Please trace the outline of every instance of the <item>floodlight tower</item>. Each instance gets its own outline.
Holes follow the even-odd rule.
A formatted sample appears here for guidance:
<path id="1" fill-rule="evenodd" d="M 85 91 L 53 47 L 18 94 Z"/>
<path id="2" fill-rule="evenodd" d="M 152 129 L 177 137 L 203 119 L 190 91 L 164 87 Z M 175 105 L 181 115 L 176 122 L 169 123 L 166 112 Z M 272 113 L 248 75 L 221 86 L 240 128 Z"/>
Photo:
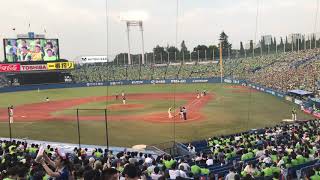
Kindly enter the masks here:
<path id="1" fill-rule="evenodd" d="M 126 22 L 127 30 L 128 47 L 128 64 L 132 64 L 130 54 L 131 50 L 130 43 L 130 27 L 133 27 L 138 26 L 141 33 L 142 47 L 142 64 L 145 64 L 144 49 L 144 44 L 143 27 L 143 21 L 141 20 L 123 20 Z"/>

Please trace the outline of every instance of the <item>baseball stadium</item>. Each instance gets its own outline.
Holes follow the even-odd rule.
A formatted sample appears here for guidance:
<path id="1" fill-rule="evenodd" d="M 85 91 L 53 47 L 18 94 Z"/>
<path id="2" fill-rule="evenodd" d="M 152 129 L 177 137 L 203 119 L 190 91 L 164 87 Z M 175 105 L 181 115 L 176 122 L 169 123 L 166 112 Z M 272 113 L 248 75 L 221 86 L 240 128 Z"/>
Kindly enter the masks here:
<path id="1" fill-rule="evenodd" d="M 249 33 L 239 33 L 232 28 L 236 27 L 233 19 L 229 28 L 228 23 L 217 20 L 214 31 L 204 30 L 197 39 L 186 27 L 194 14 L 188 14 L 189 7 L 200 6 L 194 9 L 195 16 L 210 16 L 209 9 L 213 2 L 187 2 L 180 0 L 160 3 L 156 1 L 140 4 L 136 2 L 105 0 L 104 2 L 84 3 L 82 8 L 89 10 L 78 14 L 84 22 L 95 27 L 96 22 L 104 32 L 83 29 L 74 31 L 70 25 L 57 31 L 53 25 L 47 25 L 43 33 L 36 28 L 42 23 L 31 25 L 34 13 L 30 14 L 27 31 L 18 24 L 3 30 L 3 55 L 0 60 L 0 180 L 74 179 L 95 180 L 141 179 L 152 180 L 170 179 L 229 180 L 282 180 L 301 179 L 320 180 L 320 101 L 319 97 L 320 81 L 320 41 L 317 28 L 319 0 L 312 2 L 288 1 L 289 4 L 274 1 L 250 0 L 246 3 L 218 5 L 244 17 L 249 13 L 253 17 L 245 23 L 248 27 L 240 25 L 239 30 L 251 28 Z M 281 12 L 297 7 L 306 12 L 314 11 L 315 17 L 307 13 L 302 18 L 313 20 L 299 24 L 307 27 L 288 30 L 280 27 L 265 28 L 273 17 L 268 11 Z M 154 6 L 167 7 L 170 22 L 162 21 Z M 123 3 L 152 12 L 146 17 L 145 11 L 130 13 L 119 13 L 126 7 Z M 79 33 L 84 38 L 81 43 L 73 40 Z M 103 41 L 90 46 L 82 47 L 97 39 Z M 53 7 L 49 7 L 49 14 L 58 16 Z M 231 20 L 217 12 L 215 15 L 227 21 Z M 154 28 L 164 24 L 169 26 L 160 30 Z M 195 25 L 207 26 L 200 19 Z M 219 32 L 213 38 L 206 33 Z M 75 12 L 69 5 L 59 2 L 69 8 L 70 12 Z M 25 1 L 26 7 L 34 3 Z M 95 13 L 95 20 L 88 13 Z M 249 7 L 240 11 L 236 8 Z M 269 6 L 278 6 L 274 10 Z M 101 15 L 98 10 L 106 13 Z M 76 7 L 81 9 L 81 3 Z M 14 20 L 17 24 L 22 21 Z"/>

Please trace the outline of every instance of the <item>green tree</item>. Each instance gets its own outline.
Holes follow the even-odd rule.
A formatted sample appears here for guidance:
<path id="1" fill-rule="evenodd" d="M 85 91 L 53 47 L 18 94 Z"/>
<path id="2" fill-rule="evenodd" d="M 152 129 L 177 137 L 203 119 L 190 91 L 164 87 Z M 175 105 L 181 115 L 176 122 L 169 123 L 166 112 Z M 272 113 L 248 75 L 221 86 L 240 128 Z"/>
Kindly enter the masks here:
<path id="1" fill-rule="evenodd" d="M 154 49 L 153 47 L 153 51 L 155 58 L 155 63 L 157 64 L 161 64 L 167 61 L 164 60 L 166 59 L 165 56 L 166 55 L 165 48 L 161 46 L 157 45 Z"/>
<path id="2" fill-rule="evenodd" d="M 178 59 L 182 61 L 184 58 L 185 60 L 189 58 L 188 53 L 189 55 L 189 52 L 185 44 L 185 43 L 184 39 L 181 44 L 181 52 L 179 54 L 179 58 Z"/>
<path id="3" fill-rule="evenodd" d="M 167 53 L 166 51 L 166 56 L 165 58 L 168 62 L 168 56 L 167 52 L 169 52 L 169 62 L 178 62 L 182 59 L 178 59 L 179 51 L 179 49 L 177 47 L 171 46 L 168 45 L 166 49 Z"/>
<path id="4" fill-rule="evenodd" d="M 219 56 L 219 50 L 218 46 L 214 45 L 210 45 L 208 48 L 208 53 L 207 51 L 208 55 L 208 59 L 217 59 Z M 214 52 L 214 56 L 213 54 Z"/>
<path id="5" fill-rule="evenodd" d="M 232 50 L 230 49 L 232 48 L 232 44 L 230 44 L 228 40 L 228 36 L 223 30 L 220 34 L 220 39 L 219 37 L 220 42 L 222 45 L 222 52 L 223 56 L 228 56 L 228 49 Z"/>
<path id="6" fill-rule="evenodd" d="M 196 54 L 197 57 L 195 58 L 198 58 L 198 52 L 199 52 L 199 57 L 202 61 L 203 59 L 204 61 L 205 57 L 208 57 L 208 47 L 205 45 L 199 45 L 194 48 L 194 52 L 197 52 L 197 53 L 193 53 Z M 204 54 L 207 53 L 207 56 Z"/>

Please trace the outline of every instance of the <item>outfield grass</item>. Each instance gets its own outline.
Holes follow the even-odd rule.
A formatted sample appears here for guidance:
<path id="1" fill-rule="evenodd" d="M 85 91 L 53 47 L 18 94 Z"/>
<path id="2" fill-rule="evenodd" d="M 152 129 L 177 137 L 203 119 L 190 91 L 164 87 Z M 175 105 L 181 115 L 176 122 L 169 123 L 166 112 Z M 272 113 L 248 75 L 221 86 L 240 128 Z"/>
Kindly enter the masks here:
<path id="1" fill-rule="evenodd" d="M 181 85 L 150 85 L 122 86 L 102 87 L 93 87 L 66 89 L 58 89 L 20 92 L 0 94 L 0 107 L 7 107 L 11 104 L 15 106 L 39 102 L 43 102 L 47 95 L 52 100 L 59 100 L 76 98 L 94 96 L 115 95 L 125 89 L 126 94 L 135 93 L 185 93 L 205 89 L 210 93 L 215 93 L 215 98 L 208 103 L 201 111 L 206 117 L 202 121 L 198 121 L 186 123 L 177 123 L 175 126 L 175 139 L 184 142 L 201 139 L 216 135 L 229 134 L 244 131 L 249 129 L 270 126 L 280 123 L 282 119 L 290 119 L 291 115 L 291 110 L 295 105 L 277 98 L 271 95 L 259 92 L 251 93 L 234 93 L 232 89 L 226 84 L 185 84 Z M 153 144 L 173 140 L 173 123 L 153 123 L 141 121 L 110 121 L 108 124 L 109 140 L 110 144 L 116 146 L 131 146 L 137 144 Z M 38 122 L 17 122 L 12 125 L 12 133 L 14 137 L 22 138 L 27 137 L 31 139 L 77 143 L 77 125 L 76 117 L 74 121 Z M 80 121 L 81 143 L 88 144 L 105 144 L 105 125 L 103 121 Z M 132 103 L 145 103 L 145 109 L 135 112 L 137 113 L 153 112 L 162 110 L 167 111 L 168 107 L 173 104 L 174 99 L 164 99 L 156 102 L 135 100 Z M 8 127 L 6 122 L 0 122 L 0 137 L 8 137 Z M 81 108 L 96 108 L 101 106 L 105 106 L 105 102 L 97 102 L 81 105 Z M 129 110 L 127 111 L 109 111 L 110 114 L 129 114 L 135 113 Z M 312 118 L 311 116 L 298 112 L 298 118 L 303 119 L 308 119 Z M 75 111 L 61 111 L 55 113 L 62 114 L 75 115 Z M 177 105 L 183 104 L 186 102 L 178 100 Z M 98 116 L 102 112 L 97 112 Z M 89 112 L 80 112 L 86 114 Z M 108 102 L 111 104 L 115 102 Z"/>

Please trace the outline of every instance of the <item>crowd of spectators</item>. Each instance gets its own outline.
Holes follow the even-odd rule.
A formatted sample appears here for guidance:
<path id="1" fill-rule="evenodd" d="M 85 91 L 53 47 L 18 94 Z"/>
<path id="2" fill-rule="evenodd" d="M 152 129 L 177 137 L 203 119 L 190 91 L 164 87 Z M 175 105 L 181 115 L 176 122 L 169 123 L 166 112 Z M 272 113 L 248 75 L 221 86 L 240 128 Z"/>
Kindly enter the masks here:
<path id="1" fill-rule="evenodd" d="M 224 60 L 224 76 L 247 80 L 279 91 L 285 92 L 294 89 L 302 89 L 310 91 L 315 91 L 318 82 L 320 71 L 320 49 L 312 49 L 310 50 L 305 50 L 259 56 Z M 185 78 L 201 78 L 220 77 L 220 69 L 219 64 L 210 62 L 212 63 L 171 64 L 155 65 L 137 65 L 117 66 L 102 64 L 80 65 L 72 73 L 73 77 L 76 82 L 98 82 L 110 80 L 139 80 Z"/>
<path id="2" fill-rule="evenodd" d="M 305 50 L 299 51 L 282 53 L 248 58 L 236 59 L 231 60 L 226 62 L 225 67 L 225 72 L 227 76 L 231 76 L 235 78 L 245 79 L 250 81 L 279 91 L 286 92 L 293 89 L 301 89 L 311 91 L 313 92 L 316 89 L 319 78 L 320 66 L 319 59 L 320 61 L 320 49 L 312 49 L 310 50 Z"/>
<path id="3" fill-rule="evenodd" d="M 188 78 L 205 78 L 218 76 L 219 72 L 218 70 L 219 68 L 217 64 L 210 63 L 206 64 L 200 64 L 196 65 L 192 64 L 174 64 L 166 65 L 168 64 L 158 65 L 135 65 L 117 66 L 102 64 L 98 64 L 80 65 L 74 70 L 72 72 L 73 79 L 77 82 L 101 82 L 111 80 L 140 80 L 163 79 Z"/>
<path id="4" fill-rule="evenodd" d="M 33 180 L 42 179 L 59 179 L 63 180 L 72 179 L 104 180 L 129 179 L 215 179 L 217 176 L 226 180 L 239 179 L 252 179 L 256 178 L 273 179 L 280 179 L 284 174 L 284 170 L 307 164 L 311 162 L 318 163 L 320 156 L 320 123 L 317 119 L 304 122 L 298 122 L 294 124 L 284 124 L 273 127 L 226 136 L 214 137 L 210 138 L 205 141 L 199 141 L 189 144 L 188 149 L 195 154 L 177 158 L 172 157 L 166 154 L 162 155 L 155 155 L 124 151 L 115 153 L 106 149 L 97 149 L 91 150 L 74 148 L 73 152 L 64 152 L 60 149 L 49 145 L 45 147 L 20 141 L 0 141 L 1 145 L 0 150 L 0 179 L 12 180 L 17 179 L 29 179 Z M 302 177 L 310 179 L 319 179 L 319 167 L 313 166 L 304 171 Z M 38 152 L 42 149 L 43 153 Z"/>

